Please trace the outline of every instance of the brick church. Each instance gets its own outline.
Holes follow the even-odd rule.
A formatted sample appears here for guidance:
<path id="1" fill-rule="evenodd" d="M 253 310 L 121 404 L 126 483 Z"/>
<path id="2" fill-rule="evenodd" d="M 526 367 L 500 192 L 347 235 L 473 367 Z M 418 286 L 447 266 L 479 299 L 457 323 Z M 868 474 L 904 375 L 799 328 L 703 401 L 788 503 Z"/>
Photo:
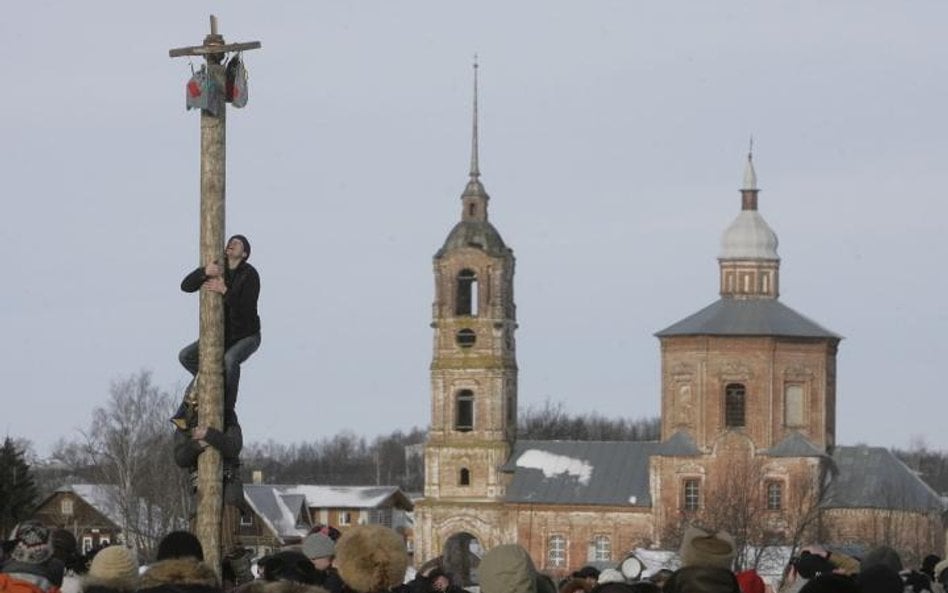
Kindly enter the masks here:
<path id="1" fill-rule="evenodd" d="M 558 575 L 591 561 L 618 562 L 634 547 L 675 549 L 682 526 L 690 522 L 727 529 L 749 544 L 772 545 L 819 541 L 829 544 L 867 546 L 888 543 L 912 557 L 944 552 L 943 502 L 939 496 L 885 448 L 836 445 L 836 356 L 841 337 L 781 303 L 777 236 L 759 212 L 757 177 L 749 154 L 736 218 L 723 234 L 719 257 L 720 276 L 719 299 L 656 334 L 661 352 L 661 438 L 656 442 L 523 441 L 517 439 L 518 384 L 514 255 L 488 217 L 489 199 L 478 168 L 476 68 L 471 175 L 461 196 L 461 217 L 433 258 L 435 293 L 433 308 L 434 351 L 431 366 L 431 423 L 425 451 L 425 491 L 415 510 L 416 562 L 514 542 L 526 547 L 538 568 Z"/>

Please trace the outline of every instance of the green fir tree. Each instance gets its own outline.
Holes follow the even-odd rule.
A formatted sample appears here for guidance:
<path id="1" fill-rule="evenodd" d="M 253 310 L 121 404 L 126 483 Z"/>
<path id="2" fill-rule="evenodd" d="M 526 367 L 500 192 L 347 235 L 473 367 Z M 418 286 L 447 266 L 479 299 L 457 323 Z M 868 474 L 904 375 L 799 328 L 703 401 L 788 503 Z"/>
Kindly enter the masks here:
<path id="1" fill-rule="evenodd" d="M 17 448 L 13 440 L 8 435 L 0 449 L 0 533 L 5 538 L 19 522 L 30 517 L 35 509 L 38 497 L 38 491 L 32 476 L 30 465 L 25 460 L 24 451 Z"/>

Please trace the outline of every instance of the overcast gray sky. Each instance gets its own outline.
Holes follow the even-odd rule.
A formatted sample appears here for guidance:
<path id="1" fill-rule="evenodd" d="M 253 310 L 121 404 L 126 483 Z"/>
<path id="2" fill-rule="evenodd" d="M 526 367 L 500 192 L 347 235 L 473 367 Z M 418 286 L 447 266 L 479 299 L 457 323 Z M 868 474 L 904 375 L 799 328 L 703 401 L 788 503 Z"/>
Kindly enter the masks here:
<path id="1" fill-rule="evenodd" d="M 89 425 L 91 407 L 105 402 L 111 381 L 148 368 L 161 388 L 180 390 L 187 377 L 175 356 L 197 333 L 197 297 L 179 292 L 180 278 L 198 263 L 198 114 L 183 109 L 189 61 L 167 57 L 170 48 L 201 43 L 213 11 L 227 41 L 261 40 L 263 48 L 245 55 L 250 71 L 250 104 L 228 115 L 227 232 L 247 234 L 261 278 L 262 347 L 244 367 L 238 407 L 247 440 L 310 441 L 347 429 L 369 436 L 428 424 L 432 257 L 457 219 L 469 162 L 472 55 L 480 55 L 481 178 L 491 197 L 490 218 L 515 252 L 521 406 L 561 400 L 569 410 L 635 417 L 658 415 L 660 376 L 657 331 L 716 300 L 719 236 L 736 215 L 748 136 L 754 134 L 761 212 L 780 238 L 782 302 L 845 337 L 838 358 L 838 441 L 903 447 L 921 436 L 931 446 L 948 450 L 943 398 L 948 326 L 945 271 L 948 54 L 944 37 L 948 3 L 931 1 L 626 2 L 509 1 L 219 2 L 168 0 L 161 2 L 8 1 L 0 27 L 0 177 L 3 189 L 2 243 L 6 270 L 0 313 L 1 431 L 32 440 L 42 454 L 57 439 Z"/>

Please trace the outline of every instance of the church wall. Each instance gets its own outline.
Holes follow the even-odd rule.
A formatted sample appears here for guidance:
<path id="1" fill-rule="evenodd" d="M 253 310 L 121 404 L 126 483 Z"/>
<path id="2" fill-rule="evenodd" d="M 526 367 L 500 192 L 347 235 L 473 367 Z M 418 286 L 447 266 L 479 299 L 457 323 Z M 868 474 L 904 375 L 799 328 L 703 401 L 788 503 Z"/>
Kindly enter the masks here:
<path id="1" fill-rule="evenodd" d="M 794 431 L 799 431 L 814 443 L 824 444 L 833 431 L 827 429 L 835 404 L 835 392 L 831 392 L 829 381 L 835 379 L 835 346 L 828 340 L 801 340 L 767 337 L 672 336 L 662 338 L 662 438 L 666 439 L 679 430 L 688 430 L 700 447 L 707 449 L 713 440 L 727 428 L 725 420 L 725 390 L 730 383 L 745 386 L 745 424 L 742 429 L 760 449 L 772 446 Z M 791 385 L 796 391 L 794 413 L 788 413 L 786 394 Z"/>
<path id="2" fill-rule="evenodd" d="M 513 505 L 516 510 L 517 542 L 529 552 L 537 568 L 554 576 L 564 576 L 588 563 L 591 544 L 597 536 L 609 537 L 610 559 L 618 564 L 633 547 L 649 546 L 654 540 L 653 535 L 651 507 L 596 507 L 572 505 Z M 550 538 L 556 535 L 566 538 L 565 559 L 563 566 L 556 566 L 550 562 L 549 551 Z"/>
<path id="3" fill-rule="evenodd" d="M 946 542 L 945 527 L 941 515 L 933 512 L 927 513 L 901 511 L 890 509 L 878 509 L 860 508 L 858 509 L 828 509 L 823 511 L 821 518 L 821 539 L 829 544 L 860 544 L 869 548 L 883 544 L 895 548 L 900 554 L 905 566 L 918 566 L 923 558 L 929 554 L 944 555 Z"/>

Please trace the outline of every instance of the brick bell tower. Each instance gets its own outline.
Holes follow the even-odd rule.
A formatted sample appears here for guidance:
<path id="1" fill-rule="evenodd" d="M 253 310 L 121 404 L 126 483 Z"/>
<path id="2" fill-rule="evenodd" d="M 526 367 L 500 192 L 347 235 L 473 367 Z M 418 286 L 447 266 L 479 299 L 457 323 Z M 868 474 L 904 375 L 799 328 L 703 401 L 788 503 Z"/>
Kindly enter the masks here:
<path id="1" fill-rule="evenodd" d="M 517 327 L 513 290 L 515 258 L 487 217 L 489 197 L 479 179 L 478 152 L 477 67 L 475 63 L 472 151 L 469 179 L 462 194 L 462 216 L 433 258 L 435 289 L 432 326 L 434 334 L 431 368 L 431 423 L 425 450 L 425 497 L 416 508 L 416 523 L 422 534 L 421 549 L 416 550 L 416 558 L 430 558 L 442 553 L 445 540 L 457 533 L 471 534 L 485 548 L 507 541 L 510 536 L 499 529 L 507 478 L 500 470 L 509 457 L 517 425 L 517 368 L 514 334 Z"/>
<path id="2" fill-rule="evenodd" d="M 748 153 L 741 196 L 741 211 L 723 234 L 719 258 L 720 300 L 657 334 L 662 344 L 662 440 L 666 440 L 679 431 L 687 432 L 701 450 L 710 450 L 725 432 L 745 435 L 757 449 L 767 449 L 796 434 L 823 451 L 835 445 L 836 357 L 840 337 L 780 302 L 778 238 L 758 211 L 758 186 L 752 158 Z"/>

